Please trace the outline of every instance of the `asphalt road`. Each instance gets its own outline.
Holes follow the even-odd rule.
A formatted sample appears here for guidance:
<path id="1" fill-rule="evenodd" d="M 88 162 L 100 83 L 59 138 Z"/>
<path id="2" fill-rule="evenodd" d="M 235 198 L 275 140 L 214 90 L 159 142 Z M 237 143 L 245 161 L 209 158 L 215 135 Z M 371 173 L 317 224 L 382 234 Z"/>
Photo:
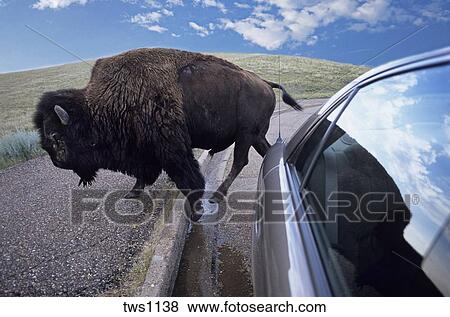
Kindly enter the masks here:
<path id="1" fill-rule="evenodd" d="M 205 210 L 208 214 L 202 218 L 202 225 L 194 225 L 187 239 L 181 261 L 180 268 L 173 293 L 174 296 L 253 296 L 253 290 L 251 272 L 251 226 L 252 214 L 254 209 L 253 204 L 259 171 L 262 159 L 252 147 L 249 153 L 249 163 L 239 175 L 230 188 L 228 198 L 232 192 L 249 191 L 239 198 L 249 199 L 241 204 L 234 199 L 230 198 L 227 209 L 226 203 L 221 203 L 217 206 L 204 201 Z M 305 107 L 304 111 L 298 112 L 289 107 L 283 105 L 280 112 L 281 116 L 281 135 L 283 139 L 289 138 L 306 119 L 324 103 L 327 99 L 315 99 L 301 102 Z M 232 147 L 222 152 L 215 154 L 205 168 L 206 190 L 215 191 L 232 166 Z M 266 136 L 272 145 L 278 137 L 278 114 L 277 109 L 272 117 L 270 128 Z M 234 220 L 229 219 L 234 215 Z"/>
<path id="2" fill-rule="evenodd" d="M 104 196 L 104 191 L 115 192 L 129 189 L 135 184 L 133 179 L 118 173 L 101 171 L 93 189 L 101 189 L 101 191 L 78 191 L 78 177 L 70 171 L 62 170 L 54 167 L 48 157 L 44 156 L 13 167 L 0 172 L 0 257 L 0 296 L 89 296 L 103 294 L 118 287 L 127 275 L 143 245 L 150 237 L 155 220 L 162 208 L 146 208 L 140 221 L 133 220 L 134 225 L 124 225 L 117 221 L 113 214 L 104 212 L 114 210 L 121 214 L 139 215 L 144 209 L 138 201 L 119 201 L 116 208 L 100 207 L 93 211 L 80 202 L 78 194 Z M 161 176 L 153 188 L 165 188 L 171 185 L 165 176 Z M 80 224 L 78 215 L 83 216 Z"/>

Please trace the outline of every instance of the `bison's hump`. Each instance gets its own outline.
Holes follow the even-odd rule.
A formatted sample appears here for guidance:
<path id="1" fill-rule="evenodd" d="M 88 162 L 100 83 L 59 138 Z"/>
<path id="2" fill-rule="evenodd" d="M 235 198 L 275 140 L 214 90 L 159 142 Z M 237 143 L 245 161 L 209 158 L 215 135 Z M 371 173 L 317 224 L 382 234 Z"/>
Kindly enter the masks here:
<path id="1" fill-rule="evenodd" d="M 166 103 L 181 106 L 182 92 L 178 84 L 178 77 L 184 67 L 197 61 L 205 61 L 211 63 L 217 63 L 235 70 L 243 70 L 237 66 L 222 59 L 209 55 L 172 49 L 158 48 L 143 48 L 126 52 L 115 56 L 99 59 L 93 68 L 91 78 L 87 88 L 87 100 L 91 109 L 120 107 L 122 111 L 129 107 L 134 107 L 161 99 Z"/>

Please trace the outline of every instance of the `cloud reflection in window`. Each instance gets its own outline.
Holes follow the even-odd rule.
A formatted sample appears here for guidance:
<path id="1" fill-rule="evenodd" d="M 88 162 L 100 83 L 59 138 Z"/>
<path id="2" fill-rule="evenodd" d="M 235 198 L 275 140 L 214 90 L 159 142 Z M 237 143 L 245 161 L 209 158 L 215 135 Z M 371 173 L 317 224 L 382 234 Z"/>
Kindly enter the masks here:
<path id="1" fill-rule="evenodd" d="M 338 125 L 343 129 L 380 162 L 396 183 L 402 195 L 418 195 L 420 201 L 410 204 L 412 218 L 404 233 L 405 239 L 422 255 L 426 252 L 440 228 L 450 213 L 450 180 L 449 176 L 450 166 L 450 67 L 446 66 L 403 74 L 377 82 L 360 90 L 340 119 Z"/>

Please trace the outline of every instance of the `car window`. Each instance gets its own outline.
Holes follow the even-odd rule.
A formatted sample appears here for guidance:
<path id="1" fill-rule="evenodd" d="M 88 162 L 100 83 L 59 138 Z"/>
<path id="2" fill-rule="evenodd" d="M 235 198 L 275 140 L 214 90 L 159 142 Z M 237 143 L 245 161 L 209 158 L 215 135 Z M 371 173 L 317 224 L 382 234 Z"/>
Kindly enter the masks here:
<path id="1" fill-rule="evenodd" d="M 449 65 L 402 74 L 379 81 L 360 89 L 337 121 L 333 131 L 315 162 L 303 194 L 305 206 L 331 283 L 345 282 L 348 291 L 353 295 L 379 295 L 390 296 L 441 295 L 442 291 L 436 282 L 436 274 L 423 271 L 423 263 L 449 217 L 450 207 L 450 69 Z M 297 168 L 304 176 L 307 160 L 314 154 L 305 152 L 302 161 L 297 162 Z"/>

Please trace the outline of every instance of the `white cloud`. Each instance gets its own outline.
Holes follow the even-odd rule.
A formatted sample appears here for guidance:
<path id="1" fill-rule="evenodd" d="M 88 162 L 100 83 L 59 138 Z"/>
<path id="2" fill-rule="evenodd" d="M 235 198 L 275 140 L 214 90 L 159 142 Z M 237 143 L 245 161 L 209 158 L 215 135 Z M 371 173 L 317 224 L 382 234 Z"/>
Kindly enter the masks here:
<path id="1" fill-rule="evenodd" d="M 163 27 L 158 24 L 163 17 L 172 16 L 175 14 L 171 11 L 164 8 L 160 10 L 145 13 L 141 13 L 134 15 L 136 16 L 131 17 L 130 22 L 138 25 L 148 30 L 153 32 L 162 33 L 168 30 L 167 28 Z"/>
<path id="2" fill-rule="evenodd" d="M 194 22 L 189 22 L 189 26 L 196 31 L 197 35 L 202 36 L 200 37 L 205 37 L 209 35 L 210 33 L 206 27 L 201 26 Z"/>
<path id="3" fill-rule="evenodd" d="M 51 9 L 58 9 L 67 7 L 73 4 L 77 4 L 84 5 L 89 1 L 87 0 L 39 0 L 38 2 L 34 3 L 32 7 L 35 9 L 43 10 L 48 8 Z"/>
<path id="4" fill-rule="evenodd" d="M 246 3 L 234 2 L 234 6 L 241 9 L 248 9 L 252 7 L 250 5 Z"/>
<path id="5" fill-rule="evenodd" d="M 138 4 L 142 6 L 143 7 L 156 9 L 160 9 L 164 7 L 168 7 L 168 8 L 176 6 L 184 6 L 183 0 L 165 0 L 167 1 L 159 0 L 119 0 L 122 2 L 130 4 Z"/>
<path id="6" fill-rule="evenodd" d="M 196 5 L 201 5 L 204 7 L 215 7 L 219 9 L 222 13 L 227 13 L 227 10 L 224 4 L 221 2 L 217 0 L 193 0 L 193 4 Z"/>
<path id="7" fill-rule="evenodd" d="M 263 47 L 269 50 L 273 50 L 278 48 L 287 41 L 288 35 L 283 26 L 280 22 L 276 20 L 270 15 L 266 15 L 263 19 L 252 17 L 234 22 L 228 19 L 222 19 L 222 27 L 225 29 L 231 29 L 242 35 L 244 39 Z"/>
<path id="8" fill-rule="evenodd" d="M 173 12 L 167 9 L 163 8 L 160 12 L 166 16 L 172 16 L 174 15 Z"/>
<path id="9" fill-rule="evenodd" d="M 182 36 L 180 35 L 175 33 L 171 33 L 171 36 L 177 38 Z"/>
<path id="10" fill-rule="evenodd" d="M 306 41 L 306 45 L 311 46 L 315 45 L 316 44 L 318 40 L 318 36 L 314 35 L 313 35 Z"/>
<path id="11" fill-rule="evenodd" d="M 352 15 L 355 19 L 364 21 L 370 23 L 368 24 L 373 24 L 379 22 L 379 21 L 388 17 L 386 14 L 388 10 L 390 2 L 389 0 L 370 0 L 358 7 L 355 12 L 352 13 Z"/>
<path id="12" fill-rule="evenodd" d="M 183 0 L 168 0 L 166 1 L 167 5 L 172 6 L 184 6 Z"/>
<path id="13" fill-rule="evenodd" d="M 305 6 L 308 2 L 311 3 L 315 1 L 313 1 L 285 0 L 255 0 L 256 2 L 261 3 L 266 3 L 269 5 L 275 5 L 283 9 L 297 9 L 302 6 Z"/>
<path id="14" fill-rule="evenodd" d="M 354 23 L 349 26 L 348 29 L 348 30 L 353 31 L 360 32 L 365 30 L 370 26 L 366 23 L 357 22 L 359 23 Z"/>
<path id="15" fill-rule="evenodd" d="M 183 0 L 165 0 L 167 1 L 161 0 L 121 0 L 122 2 L 130 4 L 139 5 L 142 7 L 156 9 L 160 9 L 165 7 L 167 8 L 171 8 L 177 6 L 184 6 Z"/>
<path id="16" fill-rule="evenodd" d="M 445 1 L 435 0 L 434 1 L 430 1 L 421 11 L 423 17 L 426 18 L 430 19 L 437 22 L 446 22 L 450 21 L 450 9 L 447 5 L 444 9 L 444 5 Z M 448 1 L 447 0 L 447 4 L 448 6 Z"/>
<path id="17" fill-rule="evenodd" d="M 150 12 L 143 14 L 144 13 L 140 13 L 136 15 L 131 18 L 131 22 L 134 23 L 141 25 L 149 24 L 150 23 L 159 22 L 162 16 L 163 15 L 159 12 L 155 11 L 156 12 Z"/>
<path id="18" fill-rule="evenodd" d="M 444 132 L 447 138 L 447 141 L 450 141 L 450 117 L 449 115 L 445 115 L 444 118 Z M 450 145 L 449 146 L 450 148 Z"/>
<path id="19" fill-rule="evenodd" d="M 148 30 L 153 32 L 162 33 L 168 30 L 168 29 L 159 25 L 143 25 L 144 28 Z"/>
<path id="20" fill-rule="evenodd" d="M 145 7 L 154 8 L 162 8 L 163 5 L 158 1 L 156 0 L 145 0 Z M 137 1 L 135 0 L 131 0 L 132 1 Z M 129 0 L 127 0 L 127 1 L 131 1 Z"/>

